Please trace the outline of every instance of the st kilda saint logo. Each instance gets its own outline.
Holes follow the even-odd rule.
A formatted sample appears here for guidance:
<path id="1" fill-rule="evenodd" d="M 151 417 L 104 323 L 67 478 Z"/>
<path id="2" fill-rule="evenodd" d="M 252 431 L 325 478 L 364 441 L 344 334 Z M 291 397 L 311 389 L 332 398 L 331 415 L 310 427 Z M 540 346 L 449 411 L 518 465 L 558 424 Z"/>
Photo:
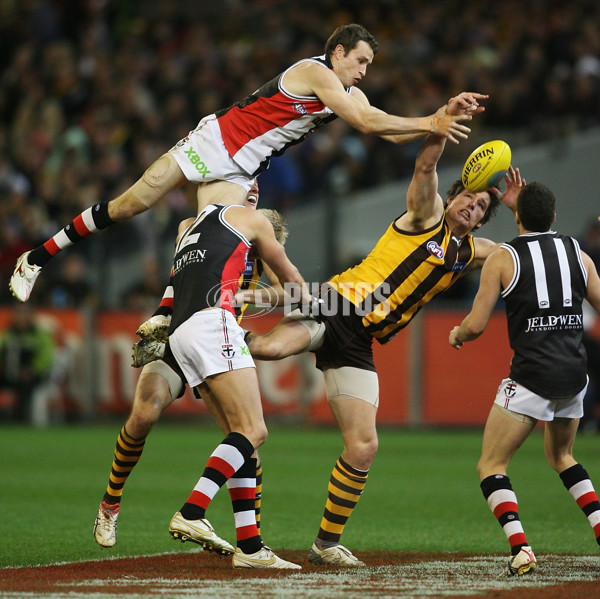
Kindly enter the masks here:
<path id="1" fill-rule="evenodd" d="M 232 344 L 222 344 L 222 356 L 228 360 L 232 360 L 233 359 L 235 355 L 235 351 Z"/>

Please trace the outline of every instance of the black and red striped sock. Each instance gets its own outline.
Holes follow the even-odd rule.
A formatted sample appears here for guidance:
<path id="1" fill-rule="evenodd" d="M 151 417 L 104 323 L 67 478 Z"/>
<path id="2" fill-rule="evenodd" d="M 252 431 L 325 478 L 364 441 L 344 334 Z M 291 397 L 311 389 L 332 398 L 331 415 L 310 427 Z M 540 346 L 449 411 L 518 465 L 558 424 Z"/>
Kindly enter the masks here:
<path id="1" fill-rule="evenodd" d="M 197 520 L 205 517 L 206 510 L 217 491 L 238 471 L 254 452 L 254 448 L 248 439 L 240 433 L 231 432 L 212 453 L 206 465 L 204 472 L 180 511 L 184 518 L 190 520 Z"/>
<path id="2" fill-rule="evenodd" d="M 518 504 L 516 496 L 513 490 L 508 476 L 498 474 L 486 477 L 480 484 L 481 489 L 486 500 L 490 508 L 500 524 L 510 544 L 512 556 L 518 554 L 521 548 L 528 545 L 524 531 L 518 513 Z"/>
<path id="3" fill-rule="evenodd" d="M 575 500 L 588 519 L 589 522 L 593 529 L 597 543 L 600 545 L 600 504 L 597 494 L 586 470 L 580 463 L 575 465 L 563 471 L 559 475 L 564 485 Z"/>
<path id="4" fill-rule="evenodd" d="M 173 277 L 173 269 L 171 269 L 171 274 L 168 286 L 166 288 L 160 303 L 153 316 L 160 315 L 164 316 L 168 316 L 172 315 L 173 309 L 174 298 Z"/>
<path id="5" fill-rule="evenodd" d="M 32 250 L 27 259 L 29 264 L 43 266 L 53 257 L 62 250 L 68 247 L 95 232 L 108 227 L 116 222 L 112 220 L 108 214 L 108 203 L 99 203 L 87 209 L 80 214 L 68 225 L 48 240 L 42 245 Z"/>
<path id="6" fill-rule="evenodd" d="M 256 483 L 256 458 L 250 458 L 244 464 L 226 483 L 231 497 L 234 514 L 236 529 L 237 546 L 246 554 L 252 554 L 260 550 L 263 544 L 258 530 L 255 509 Z"/>

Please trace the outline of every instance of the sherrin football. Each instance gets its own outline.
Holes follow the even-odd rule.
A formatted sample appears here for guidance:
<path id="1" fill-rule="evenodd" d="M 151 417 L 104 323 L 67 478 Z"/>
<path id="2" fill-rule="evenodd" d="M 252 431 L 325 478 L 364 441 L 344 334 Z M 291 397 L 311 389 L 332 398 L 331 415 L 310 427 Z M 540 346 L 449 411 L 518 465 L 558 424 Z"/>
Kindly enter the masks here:
<path id="1" fill-rule="evenodd" d="M 508 144 L 501 140 L 493 140 L 485 143 L 475 149 L 467 159 L 464 165 L 462 173 L 462 182 L 465 188 L 473 192 L 480 192 L 492 187 L 498 187 L 501 183 L 505 174 L 508 170 L 511 162 L 511 150 Z"/>

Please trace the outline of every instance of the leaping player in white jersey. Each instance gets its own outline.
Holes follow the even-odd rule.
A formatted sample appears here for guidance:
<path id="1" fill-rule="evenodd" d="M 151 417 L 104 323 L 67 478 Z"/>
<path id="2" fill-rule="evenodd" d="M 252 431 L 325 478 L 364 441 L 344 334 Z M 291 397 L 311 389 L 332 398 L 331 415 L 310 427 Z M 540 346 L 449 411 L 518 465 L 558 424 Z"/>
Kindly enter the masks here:
<path id="1" fill-rule="evenodd" d="M 308 134 L 338 116 L 362 132 L 378 135 L 394 143 L 405 144 L 431 133 L 444 136 L 456 143 L 467 137 L 471 129 L 460 123 L 471 119 L 471 113 L 449 115 L 444 105 L 431 116 L 410 118 L 391 115 L 370 105 L 366 95 L 355 86 L 364 78 L 377 50 L 375 38 L 361 25 L 349 24 L 337 28 L 326 42 L 324 56 L 300 60 L 274 79 L 231 107 L 203 118 L 195 129 L 151 165 L 137 182 L 117 198 L 88 208 L 46 242 L 19 257 L 9 284 L 12 293 L 21 302 L 27 301 L 43 266 L 57 253 L 92 233 L 145 211 L 170 192 L 188 181 L 200 183 L 199 204 L 203 206 L 229 196 L 230 202 L 242 205 L 255 177 L 267 168 L 271 157 L 282 153 L 290 146 L 303 140 Z M 460 95 L 461 106 L 473 112 L 485 95 L 469 92 Z"/>

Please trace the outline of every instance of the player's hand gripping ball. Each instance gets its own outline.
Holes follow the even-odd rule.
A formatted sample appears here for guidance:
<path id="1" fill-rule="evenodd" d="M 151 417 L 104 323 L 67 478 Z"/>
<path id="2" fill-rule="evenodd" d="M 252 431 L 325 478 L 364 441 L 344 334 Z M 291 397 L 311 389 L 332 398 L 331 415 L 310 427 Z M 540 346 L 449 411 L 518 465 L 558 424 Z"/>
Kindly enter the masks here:
<path id="1" fill-rule="evenodd" d="M 511 160 L 511 150 L 508 144 L 501 140 L 493 140 L 485 143 L 475 149 L 467 159 L 464 165 L 462 173 L 462 182 L 465 188 L 473 192 L 480 192 L 492 187 L 498 187 L 501 183 L 510 166 Z"/>

